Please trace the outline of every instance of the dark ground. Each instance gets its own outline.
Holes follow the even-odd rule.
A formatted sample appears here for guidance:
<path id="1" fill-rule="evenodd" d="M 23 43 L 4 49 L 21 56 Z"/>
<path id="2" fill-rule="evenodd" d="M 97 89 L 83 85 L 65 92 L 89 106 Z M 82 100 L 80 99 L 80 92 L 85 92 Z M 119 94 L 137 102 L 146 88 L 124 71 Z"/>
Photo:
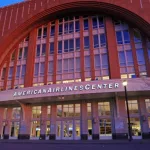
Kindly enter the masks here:
<path id="1" fill-rule="evenodd" d="M 0 140 L 0 150 L 150 150 L 150 140 L 142 140 L 144 141 L 138 140 L 130 142 L 126 141 L 29 141 L 7 140 L 9 141 Z"/>

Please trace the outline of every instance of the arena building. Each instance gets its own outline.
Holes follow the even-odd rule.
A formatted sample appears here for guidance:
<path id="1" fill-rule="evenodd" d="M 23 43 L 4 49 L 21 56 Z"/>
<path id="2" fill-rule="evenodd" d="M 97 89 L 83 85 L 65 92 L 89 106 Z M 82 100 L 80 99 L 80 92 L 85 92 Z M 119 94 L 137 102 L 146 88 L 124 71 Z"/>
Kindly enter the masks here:
<path id="1" fill-rule="evenodd" d="M 127 113 L 125 99 L 125 89 L 122 83 L 126 80 L 127 84 L 126 88 L 128 97 L 128 102 L 133 139 L 150 139 L 150 39 L 150 0 L 83 0 L 29 0 L 20 3 L 0 8 L 0 135 L 1 139 L 28 139 L 61 140 L 81 140 L 128 139 L 128 128 Z"/>

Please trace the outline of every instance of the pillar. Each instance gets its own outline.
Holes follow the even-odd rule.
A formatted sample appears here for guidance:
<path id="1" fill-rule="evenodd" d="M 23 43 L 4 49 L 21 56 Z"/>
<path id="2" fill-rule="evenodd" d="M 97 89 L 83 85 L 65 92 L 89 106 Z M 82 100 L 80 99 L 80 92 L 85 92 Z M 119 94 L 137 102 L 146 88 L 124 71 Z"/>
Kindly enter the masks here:
<path id="1" fill-rule="evenodd" d="M 139 106 L 140 118 L 141 124 L 142 138 L 145 139 L 150 139 L 150 135 L 148 123 L 147 111 L 146 107 L 145 98 L 141 97 L 139 97 Z"/>
<path id="2" fill-rule="evenodd" d="M 134 32 L 132 28 L 130 26 L 129 31 L 130 35 L 130 39 L 132 51 L 134 64 L 135 72 L 136 77 L 139 77 L 140 75 L 139 70 L 137 57 L 136 53 L 136 49 L 134 41 Z"/>
<path id="3" fill-rule="evenodd" d="M 32 111 L 32 107 L 28 104 L 21 104 L 22 112 L 22 116 L 20 124 L 20 132 L 18 136 L 18 139 L 30 139 L 31 124 Z"/>
<path id="4" fill-rule="evenodd" d="M 40 140 L 45 140 L 46 138 L 46 125 L 47 111 L 47 106 L 42 106 L 41 110 L 42 108 L 41 113 L 40 125 L 41 123 L 40 127 L 41 128 L 40 135 Z"/>
<path id="5" fill-rule="evenodd" d="M 88 126 L 87 123 L 88 125 L 87 114 L 87 103 L 83 100 L 82 99 L 81 106 L 81 140 L 87 140 L 88 138 Z"/>
<path id="6" fill-rule="evenodd" d="M 36 47 L 37 33 L 37 29 L 35 28 L 32 32 L 31 30 L 29 41 L 28 51 L 27 58 L 26 63 L 27 61 L 26 66 L 26 70 L 24 84 L 25 87 L 31 87 L 33 84 L 33 79 L 34 69 L 35 55 Z"/>
<path id="7" fill-rule="evenodd" d="M 98 108 L 98 103 L 95 101 L 93 101 L 92 104 L 92 117 L 93 115 L 92 124 L 92 139 L 95 140 L 99 140 L 99 123 Z"/>
<path id="8" fill-rule="evenodd" d="M 120 69 L 118 55 L 117 45 L 116 41 L 115 28 L 111 17 L 106 17 L 105 20 L 106 31 L 107 43 L 108 55 L 109 67 L 110 75 L 110 79 L 119 79 L 120 77 Z"/>
<path id="9" fill-rule="evenodd" d="M 125 107 L 125 100 L 120 98 L 116 96 L 116 107 L 117 111 L 114 115 L 115 123 L 114 122 L 115 126 L 115 131 L 112 135 L 113 139 L 128 139 L 128 133 L 127 118 L 127 113 Z"/>
<path id="10" fill-rule="evenodd" d="M 50 135 L 49 139 L 51 140 L 55 140 L 56 138 L 56 124 L 57 110 L 57 105 L 56 104 L 52 104 L 51 107 L 51 114 L 50 127 Z"/>
<path id="11" fill-rule="evenodd" d="M 84 30 L 83 17 L 81 16 L 79 17 L 80 27 L 80 65 L 81 77 L 81 81 L 85 81 L 85 70 L 84 63 L 85 65 L 84 58 L 84 33 L 83 35 Z"/>

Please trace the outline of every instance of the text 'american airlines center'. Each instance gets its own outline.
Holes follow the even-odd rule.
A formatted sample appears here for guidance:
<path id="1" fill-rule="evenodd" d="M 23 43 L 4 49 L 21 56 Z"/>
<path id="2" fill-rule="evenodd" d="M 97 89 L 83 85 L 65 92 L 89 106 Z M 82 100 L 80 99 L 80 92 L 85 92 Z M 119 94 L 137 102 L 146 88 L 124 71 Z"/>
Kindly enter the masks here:
<path id="1" fill-rule="evenodd" d="M 51 87 L 53 88 L 49 87 L 43 88 L 30 90 L 18 91 L 14 92 L 13 96 L 16 97 L 20 96 L 33 95 L 44 94 L 53 93 L 66 92 L 77 91 L 92 90 L 110 89 L 114 89 L 119 88 L 119 83 L 110 83 L 108 84 L 91 84 L 81 85 L 69 86 L 55 87 Z"/>

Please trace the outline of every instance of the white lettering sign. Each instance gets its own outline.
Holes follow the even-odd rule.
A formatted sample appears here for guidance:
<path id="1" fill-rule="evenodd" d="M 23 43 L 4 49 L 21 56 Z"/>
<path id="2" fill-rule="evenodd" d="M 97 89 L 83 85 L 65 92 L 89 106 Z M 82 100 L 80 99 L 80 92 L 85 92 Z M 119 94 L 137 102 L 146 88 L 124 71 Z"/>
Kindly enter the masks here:
<path id="1" fill-rule="evenodd" d="M 60 93 L 74 91 L 95 90 L 108 89 L 119 88 L 119 83 L 110 83 L 108 84 L 90 84 L 75 86 L 70 86 L 60 87 L 52 88 L 48 87 L 48 88 L 43 87 L 45 88 L 31 90 L 17 91 L 12 95 L 15 97 L 23 96 L 32 95 L 38 95 L 42 94 L 55 93 L 62 92 Z"/>

